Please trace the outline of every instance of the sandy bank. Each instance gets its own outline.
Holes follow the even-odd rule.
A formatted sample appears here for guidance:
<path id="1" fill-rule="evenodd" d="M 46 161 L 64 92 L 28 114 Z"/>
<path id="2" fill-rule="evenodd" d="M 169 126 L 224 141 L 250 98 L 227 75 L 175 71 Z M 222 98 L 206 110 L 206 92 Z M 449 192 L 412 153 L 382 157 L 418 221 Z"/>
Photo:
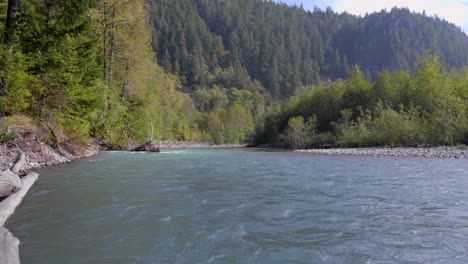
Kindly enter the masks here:
<path id="1" fill-rule="evenodd" d="M 464 147 L 444 147 L 422 148 L 414 148 L 399 147 L 395 148 L 346 148 L 324 149 L 317 149 L 297 150 L 294 152 L 304 153 L 326 155 L 336 155 L 340 156 L 351 155 L 363 156 L 386 157 L 413 157 L 436 158 L 445 158 L 468 159 L 468 148 Z"/>

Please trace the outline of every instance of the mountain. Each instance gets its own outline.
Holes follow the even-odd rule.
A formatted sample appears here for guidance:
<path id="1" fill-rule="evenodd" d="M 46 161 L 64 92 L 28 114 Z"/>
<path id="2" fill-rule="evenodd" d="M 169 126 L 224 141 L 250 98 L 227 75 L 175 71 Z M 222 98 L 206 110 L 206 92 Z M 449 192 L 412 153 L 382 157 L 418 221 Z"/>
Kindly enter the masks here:
<path id="1" fill-rule="evenodd" d="M 153 29 L 153 45 L 159 63 L 169 72 L 177 74 L 187 90 L 203 89 L 218 86 L 229 88 L 233 86 L 242 89 L 251 89 L 256 79 L 274 98 L 284 98 L 293 95 L 298 87 L 310 85 L 325 81 L 345 78 L 353 65 L 358 65 L 368 80 L 375 80 L 381 70 L 400 70 L 415 71 L 420 61 L 429 54 L 438 56 L 445 67 L 459 69 L 468 64 L 468 36 L 459 28 L 442 19 L 412 12 L 407 9 L 394 8 L 390 11 L 383 11 L 360 17 L 345 13 L 339 14 L 330 9 L 307 11 L 302 8 L 260 0 L 148 0 Z"/>

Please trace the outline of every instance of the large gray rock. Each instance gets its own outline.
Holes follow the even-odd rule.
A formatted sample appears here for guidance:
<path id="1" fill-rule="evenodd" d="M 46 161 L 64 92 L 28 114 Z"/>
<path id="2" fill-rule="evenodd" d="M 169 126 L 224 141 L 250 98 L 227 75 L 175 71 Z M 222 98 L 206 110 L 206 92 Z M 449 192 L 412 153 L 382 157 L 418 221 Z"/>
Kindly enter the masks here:
<path id="1" fill-rule="evenodd" d="M 11 195 L 12 194 L 17 192 L 22 188 L 23 184 L 19 176 L 16 174 L 9 170 L 5 170 L 0 172 L 0 197 L 6 197 Z"/>
<path id="2" fill-rule="evenodd" d="M 12 235 L 9 231 L 2 227 L 0 227 L 0 264 L 18 264 L 20 263 L 19 252 L 19 240 Z"/>

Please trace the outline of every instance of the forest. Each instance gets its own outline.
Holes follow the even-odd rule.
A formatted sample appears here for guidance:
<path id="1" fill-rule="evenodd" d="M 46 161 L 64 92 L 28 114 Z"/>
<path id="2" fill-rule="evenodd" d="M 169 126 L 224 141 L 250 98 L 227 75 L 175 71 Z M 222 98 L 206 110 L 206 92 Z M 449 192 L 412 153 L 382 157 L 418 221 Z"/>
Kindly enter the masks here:
<path id="1" fill-rule="evenodd" d="M 0 16 L 3 36 L 0 49 L 0 141 L 5 142 L 14 138 L 9 131 L 18 126 L 47 131 L 46 140 L 53 144 L 61 132 L 71 139 L 83 142 L 91 138 L 122 146 L 148 139 L 224 143 L 251 143 L 255 145 L 273 145 L 293 147 L 404 145 L 450 145 L 467 143 L 468 57 L 468 37 L 461 29 L 439 18 L 396 8 L 359 17 L 329 9 L 308 11 L 303 8 L 259 0 L 214 1 L 206 0 L 20 0 L 0 0 Z"/>
<path id="2" fill-rule="evenodd" d="M 414 74 L 420 61 L 429 55 L 436 55 L 447 69 L 460 69 L 468 64 L 468 38 L 461 29 L 439 18 L 411 12 L 407 9 L 394 8 L 389 11 L 383 11 L 359 17 L 344 13 L 335 13 L 331 9 L 307 11 L 300 7 L 293 7 L 268 1 L 254 0 L 222 1 L 192 0 L 152 0 L 151 5 L 152 23 L 154 28 L 153 45 L 161 65 L 169 72 L 176 73 L 180 78 L 183 86 L 190 90 L 205 89 L 215 85 L 229 88 L 233 85 L 241 89 L 253 89 L 248 80 L 257 80 L 273 98 L 284 99 L 294 94 L 299 87 L 318 84 L 322 81 L 330 81 L 346 78 L 353 65 L 358 65 L 366 78 L 371 81 L 375 80 L 381 71 L 405 70 Z M 226 82 L 226 75 L 236 74 L 240 80 Z"/>
<path id="3" fill-rule="evenodd" d="M 2 1 L 1 12 L 6 17 L 8 5 L 13 2 L 20 3 L 14 23 L 14 28 L 5 28 L 4 32 L 11 31 L 2 43 L 2 89 L 0 99 L 0 112 L 3 116 L 3 126 L 13 126 L 24 123 L 41 124 L 41 127 L 51 131 L 51 141 L 60 130 L 70 138 L 85 140 L 90 137 L 98 139 L 106 139 L 115 144 L 125 144 L 131 141 L 145 141 L 149 136 L 151 124 L 155 138 L 172 139 L 185 139 L 197 131 L 190 126 L 191 122 L 192 103 L 189 96 L 175 91 L 179 81 L 177 77 L 166 72 L 156 63 L 151 45 L 151 29 L 147 21 L 144 0 L 124 1 L 120 0 L 42 1 L 15 1 Z"/>

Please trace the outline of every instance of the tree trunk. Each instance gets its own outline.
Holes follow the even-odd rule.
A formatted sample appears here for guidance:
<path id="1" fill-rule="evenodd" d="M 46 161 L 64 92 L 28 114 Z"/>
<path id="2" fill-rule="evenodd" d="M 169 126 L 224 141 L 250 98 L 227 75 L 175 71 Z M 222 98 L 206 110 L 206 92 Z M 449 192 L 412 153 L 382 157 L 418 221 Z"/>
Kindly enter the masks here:
<path id="1" fill-rule="evenodd" d="M 154 128 L 152 120 L 148 114 L 146 114 L 146 116 L 148 120 L 150 125 L 150 129 L 148 137 L 148 141 L 150 142 L 154 142 Z"/>
<path id="2" fill-rule="evenodd" d="M 128 59 L 126 65 L 125 70 L 121 91 L 121 101 L 123 102 L 125 98 L 127 86 L 127 78 L 129 67 L 129 62 Z"/>
<path id="3" fill-rule="evenodd" d="M 13 43 L 14 39 L 14 34 L 16 22 L 17 12 L 19 8 L 19 4 L 20 0 L 8 0 L 8 7 L 7 16 L 5 24 L 5 31 L 4 29 L 5 35 L 5 43 L 7 46 L 10 51 L 12 48 Z"/>
<path id="4" fill-rule="evenodd" d="M 8 55 L 6 56 L 11 56 L 13 50 L 14 34 L 15 32 L 16 18 L 20 0 L 8 0 L 7 18 L 6 19 L 4 29 L 4 43 L 6 47 Z M 0 95 L 6 95 L 8 92 L 10 84 L 9 81 L 9 73 L 7 69 L 6 77 L 3 77 L 1 81 L 1 86 Z"/>
<path id="5" fill-rule="evenodd" d="M 109 84 L 111 83 L 113 76 L 113 67 L 115 48 L 115 36 L 114 38 L 115 30 L 115 24 L 116 12 L 116 8 L 114 5 L 112 13 L 112 19 L 110 33 L 109 32 L 110 36 L 109 42 L 110 40 L 109 46 L 110 46 L 109 50 L 109 54 L 108 73 L 108 80 L 107 80 Z"/>
<path id="6" fill-rule="evenodd" d="M 103 1 L 103 9 L 104 23 L 103 42 L 103 64 L 104 80 L 107 81 L 108 81 L 108 75 L 107 52 L 107 26 L 108 28 L 107 22 L 107 18 L 106 1 Z"/>

